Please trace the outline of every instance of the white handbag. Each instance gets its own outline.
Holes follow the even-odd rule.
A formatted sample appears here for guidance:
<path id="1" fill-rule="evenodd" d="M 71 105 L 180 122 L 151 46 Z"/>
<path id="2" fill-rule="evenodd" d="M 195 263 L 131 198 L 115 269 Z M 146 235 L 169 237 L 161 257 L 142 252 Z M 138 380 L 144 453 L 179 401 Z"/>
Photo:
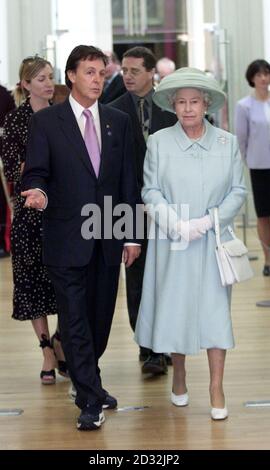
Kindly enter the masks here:
<path id="1" fill-rule="evenodd" d="M 216 247 L 215 251 L 222 284 L 224 286 L 232 285 L 232 284 L 250 279 L 253 275 L 253 274 L 248 257 L 248 249 L 240 239 L 236 237 L 231 226 L 228 226 L 227 228 L 233 239 L 222 243 L 220 239 L 220 231 L 218 211 L 216 207 L 214 210 L 215 227 L 216 241 Z"/>

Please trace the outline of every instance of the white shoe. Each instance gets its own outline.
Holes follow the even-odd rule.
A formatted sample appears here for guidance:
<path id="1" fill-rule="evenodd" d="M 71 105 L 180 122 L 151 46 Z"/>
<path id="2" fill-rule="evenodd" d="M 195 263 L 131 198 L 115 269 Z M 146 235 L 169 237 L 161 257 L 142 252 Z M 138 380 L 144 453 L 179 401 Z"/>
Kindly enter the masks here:
<path id="1" fill-rule="evenodd" d="M 228 411 L 226 407 L 224 408 L 212 408 L 211 411 L 211 418 L 214 420 L 223 420 L 227 418 L 228 416 Z"/>
<path id="2" fill-rule="evenodd" d="M 177 395 L 172 392 L 171 395 L 171 401 L 175 406 L 184 407 L 182 406 L 187 406 L 189 402 L 189 398 L 188 393 L 183 394 L 181 395 Z"/>

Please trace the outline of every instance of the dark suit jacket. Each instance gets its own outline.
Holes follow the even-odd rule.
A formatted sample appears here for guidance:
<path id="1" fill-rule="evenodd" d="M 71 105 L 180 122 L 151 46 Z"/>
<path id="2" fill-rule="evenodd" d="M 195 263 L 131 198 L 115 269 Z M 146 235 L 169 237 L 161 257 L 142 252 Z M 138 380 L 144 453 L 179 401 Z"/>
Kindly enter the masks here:
<path id="1" fill-rule="evenodd" d="M 131 118 L 135 150 L 137 174 L 137 179 L 140 190 L 143 185 L 143 167 L 146 150 L 146 145 L 139 121 L 137 111 L 135 107 L 133 99 L 130 93 L 127 92 L 109 105 L 129 114 Z M 150 134 L 167 127 L 174 125 L 178 118 L 172 113 L 164 111 L 152 102 L 152 118 Z"/>
<path id="2" fill-rule="evenodd" d="M 118 74 L 112 81 L 109 85 L 107 89 L 104 91 L 99 100 L 99 102 L 103 104 L 107 104 L 115 100 L 126 92 L 126 90 L 123 79 L 121 74 Z"/>
<path id="3" fill-rule="evenodd" d="M 81 214 L 82 209 L 87 203 L 95 204 L 100 208 L 102 222 L 104 214 L 104 196 L 111 196 L 112 209 L 120 203 L 128 203 L 133 209 L 139 200 L 139 196 L 135 173 L 134 157 L 132 145 L 130 119 L 126 114 L 107 106 L 99 105 L 102 142 L 100 176 L 96 178 L 83 138 L 68 99 L 65 102 L 45 109 L 34 114 L 31 121 L 29 140 L 27 150 L 25 170 L 23 176 L 23 189 L 38 188 L 43 190 L 48 196 L 48 205 L 44 212 L 43 221 L 43 252 L 45 264 L 55 266 L 83 266 L 89 263 L 96 242 L 92 239 L 87 240 L 82 237 L 81 232 L 82 223 L 89 219 L 89 209 L 85 214 L 84 218 Z M 135 239 L 126 240 L 106 239 L 102 236 L 102 244 L 105 261 L 108 265 L 116 265 L 121 262 L 122 250 L 124 241 L 135 241 Z M 106 223 L 111 222 L 110 213 L 106 215 Z"/>

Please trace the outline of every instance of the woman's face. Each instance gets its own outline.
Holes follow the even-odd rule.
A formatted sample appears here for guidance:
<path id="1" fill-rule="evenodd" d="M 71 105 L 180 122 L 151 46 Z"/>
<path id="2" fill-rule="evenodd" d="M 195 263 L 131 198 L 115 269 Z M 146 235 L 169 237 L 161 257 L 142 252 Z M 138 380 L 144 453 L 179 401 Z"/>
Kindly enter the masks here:
<path id="1" fill-rule="evenodd" d="M 175 97 L 174 106 L 177 117 L 181 124 L 184 129 L 187 130 L 194 128 L 200 128 L 202 125 L 205 112 L 207 110 L 207 106 L 204 101 L 203 93 L 201 91 L 194 88 L 184 88 L 178 90 Z"/>
<path id="2" fill-rule="evenodd" d="M 270 72 L 269 72 L 266 70 L 259 70 L 254 76 L 252 80 L 256 89 L 268 89 L 268 88 L 270 84 Z"/>
<path id="3" fill-rule="evenodd" d="M 48 64 L 43 68 L 41 69 L 37 76 L 31 79 L 30 83 L 23 81 L 23 85 L 29 92 L 31 98 L 43 99 L 47 101 L 53 98 L 54 90 L 54 86 L 53 71 L 50 65 Z"/>

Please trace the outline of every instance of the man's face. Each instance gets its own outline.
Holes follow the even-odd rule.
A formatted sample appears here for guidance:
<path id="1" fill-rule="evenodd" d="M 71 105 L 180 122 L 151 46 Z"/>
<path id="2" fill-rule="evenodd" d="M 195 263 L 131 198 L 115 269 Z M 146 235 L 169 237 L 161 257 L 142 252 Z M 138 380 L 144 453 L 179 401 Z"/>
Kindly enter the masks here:
<path id="1" fill-rule="evenodd" d="M 143 58 L 125 57 L 122 62 L 123 79 L 127 90 L 139 96 L 144 96 L 152 89 L 153 85 L 153 79 L 155 71 L 154 68 L 149 71 L 147 71 L 143 64 Z"/>
<path id="2" fill-rule="evenodd" d="M 100 96 L 102 92 L 104 83 L 105 75 L 105 65 L 101 59 L 97 59 L 91 60 L 87 59 L 79 62 L 76 71 L 68 71 L 68 77 L 72 84 L 72 89 L 71 94 L 80 104 L 86 108 L 94 104 L 95 102 Z"/>
<path id="3" fill-rule="evenodd" d="M 113 62 L 111 55 L 107 54 L 106 54 L 108 58 L 108 63 L 106 67 L 106 72 L 105 76 L 106 80 L 109 80 L 114 74 L 114 73 L 119 71 L 120 69 L 120 64 Z"/>

